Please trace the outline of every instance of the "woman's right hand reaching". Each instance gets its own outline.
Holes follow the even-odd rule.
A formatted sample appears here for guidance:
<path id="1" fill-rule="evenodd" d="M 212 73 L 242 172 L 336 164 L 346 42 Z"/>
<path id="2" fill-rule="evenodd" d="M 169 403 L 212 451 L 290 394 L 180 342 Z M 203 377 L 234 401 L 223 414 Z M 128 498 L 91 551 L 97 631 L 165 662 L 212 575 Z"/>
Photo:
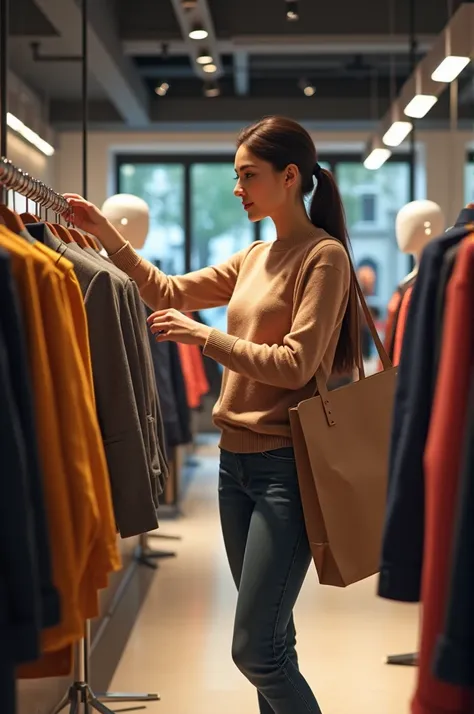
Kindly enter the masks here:
<path id="1" fill-rule="evenodd" d="M 73 211 L 73 223 L 80 229 L 93 235 L 100 241 L 108 253 L 112 254 L 121 248 L 125 243 L 125 241 L 118 231 L 114 228 L 97 206 L 77 194 L 71 193 L 65 193 L 63 197 L 67 200 Z"/>
<path id="2" fill-rule="evenodd" d="M 101 224 L 105 223 L 107 219 L 96 206 L 79 195 L 71 193 L 67 193 L 63 195 L 74 212 L 74 224 L 82 230 L 94 234 L 96 230 L 100 229 Z"/>

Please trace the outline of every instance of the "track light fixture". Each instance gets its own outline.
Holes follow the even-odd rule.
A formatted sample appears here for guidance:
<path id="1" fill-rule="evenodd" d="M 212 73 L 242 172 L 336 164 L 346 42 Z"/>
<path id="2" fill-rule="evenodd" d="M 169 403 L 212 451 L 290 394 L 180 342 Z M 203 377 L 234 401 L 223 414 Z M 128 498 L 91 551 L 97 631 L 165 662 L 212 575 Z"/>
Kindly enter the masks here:
<path id="1" fill-rule="evenodd" d="M 200 24 L 195 24 L 189 32 L 189 36 L 191 39 L 199 41 L 204 40 L 208 37 L 208 31 Z"/>
<path id="2" fill-rule="evenodd" d="M 298 3 L 297 0 L 286 0 L 287 8 L 286 12 L 286 16 L 288 21 L 298 21 L 299 19 Z"/>
<path id="3" fill-rule="evenodd" d="M 298 84 L 299 88 L 302 90 L 306 97 L 312 97 L 315 95 L 316 91 L 316 87 L 308 81 L 306 79 L 302 79 Z"/>
<path id="4" fill-rule="evenodd" d="M 220 94 L 220 90 L 219 85 L 215 82 L 209 82 L 204 85 L 204 95 L 209 98 L 211 98 L 218 97 Z"/>
<path id="5" fill-rule="evenodd" d="M 201 65 L 205 65 L 212 64 L 213 62 L 213 58 L 212 56 L 207 49 L 201 49 L 198 54 L 196 58 L 197 63 Z"/>
<path id="6" fill-rule="evenodd" d="M 166 96 L 167 93 L 170 87 L 170 86 L 167 82 L 163 82 L 161 83 L 155 87 L 155 92 L 158 96 L 162 97 Z"/>

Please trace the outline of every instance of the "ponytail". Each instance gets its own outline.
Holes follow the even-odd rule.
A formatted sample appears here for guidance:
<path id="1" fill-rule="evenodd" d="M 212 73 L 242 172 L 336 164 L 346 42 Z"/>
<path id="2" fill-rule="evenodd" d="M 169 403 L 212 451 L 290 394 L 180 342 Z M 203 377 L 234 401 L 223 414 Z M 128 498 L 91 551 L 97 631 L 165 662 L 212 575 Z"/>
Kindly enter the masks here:
<path id="1" fill-rule="evenodd" d="M 340 241 L 346 250 L 351 264 L 351 280 L 348 303 L 341 327 L 340 335 L 336 349 L 333 367 L 334 372 L 342 374 L 349 372 L 358 364 L 360 337 L 360 315 L 357 294 L 354 281 L 355 275 L 352 265 L 350 240 L 348 235 L 344 209 L 339 190 L 331 173 L 317 165 L 317 185 L 312 198 L 309 213 L 310 219 L 315 226 L 322 229 L 332 237 Z"/>

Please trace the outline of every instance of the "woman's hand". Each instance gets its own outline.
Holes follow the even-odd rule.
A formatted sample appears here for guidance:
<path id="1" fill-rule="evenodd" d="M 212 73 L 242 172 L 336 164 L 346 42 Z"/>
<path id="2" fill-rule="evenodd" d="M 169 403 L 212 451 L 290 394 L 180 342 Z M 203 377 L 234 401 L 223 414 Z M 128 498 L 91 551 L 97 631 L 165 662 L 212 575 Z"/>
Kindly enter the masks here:
<path id="1" fill-rule="evenodd" d="M 121 235 L 107 219 L 97 206 L 77 194 L 69 193 L 65 193 L 64 197 L 74 211 L 73 220 L 74 225 L 98 238 L 108 253 L 112 254 L 118 251 L 126 242 Z"/>
<path id="2" fill-rule="evenodd" d="M 100 210 L 93 204 L 87 201 L 78 194 L 66 193 L 64 197 L 74 211 L 74 224 L 79 228 L 94 235 L 95 233 L 107 220 Z"/>
<path id="3" fill-rule="evenodd" d="M 191 344 L 204 345 L 212 329 L 188 317 L 182 313 L 174 309 L 167 310 L 158 311 L 149 316 L 147 321 L 153 334 L 157 342 L 171 341 L 186 344 Z"/>

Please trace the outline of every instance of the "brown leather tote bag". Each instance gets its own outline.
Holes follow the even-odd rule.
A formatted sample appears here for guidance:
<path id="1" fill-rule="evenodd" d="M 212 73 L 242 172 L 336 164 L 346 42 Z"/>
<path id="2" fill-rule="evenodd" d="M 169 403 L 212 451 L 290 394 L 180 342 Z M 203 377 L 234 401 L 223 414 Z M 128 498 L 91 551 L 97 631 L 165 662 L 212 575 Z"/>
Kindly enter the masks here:
<path id="1" fill-rule="evenodd" d="M 359 380 L 329 392 L 320 369 L 316 375 L 318 395 L 302 402 L 289 411 L 298 475 L 307 532 L 319 579 L 322 584 L 344 587 L 375 574 L 379 568 L 383 526 L 385 517 L 390 435 L 397 369 L 393 367 L 380 339 L 356 276 L 352 269 L 359 300 L 383 366 L 383 372 L 365 377 L 361 355 L 359 359 Z"/>

